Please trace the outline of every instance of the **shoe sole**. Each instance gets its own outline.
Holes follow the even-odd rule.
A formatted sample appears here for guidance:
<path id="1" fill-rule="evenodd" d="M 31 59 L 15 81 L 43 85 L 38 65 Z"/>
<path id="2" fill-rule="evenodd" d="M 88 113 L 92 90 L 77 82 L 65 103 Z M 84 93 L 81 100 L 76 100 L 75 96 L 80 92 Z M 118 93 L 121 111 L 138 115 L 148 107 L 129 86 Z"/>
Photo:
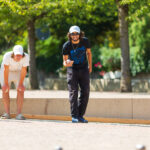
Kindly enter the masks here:
<path id="1" fill-rule="evenodd" d="M 0 119 L 12 119 L 10 118 L 4 117 L 0 117 Z"/>
<path id="2" fill-rule="evenodd" d="M 87 123 L 89 122 L 85 122 L 79 121 L 79 123 Z"/>
<path id="3" fill-rule="evenodd" d="M 22 119 L 18 118 L 20 119 L 16 118 L 16 120 L 26 120 L 26 118 L 20 118 Z"/>

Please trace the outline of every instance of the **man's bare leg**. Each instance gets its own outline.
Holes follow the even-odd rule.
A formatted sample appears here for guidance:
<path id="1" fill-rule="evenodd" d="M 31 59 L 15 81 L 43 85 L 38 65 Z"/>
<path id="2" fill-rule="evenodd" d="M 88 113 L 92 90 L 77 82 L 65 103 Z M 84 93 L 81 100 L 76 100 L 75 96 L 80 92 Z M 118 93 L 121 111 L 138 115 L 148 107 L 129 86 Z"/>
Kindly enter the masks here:
<path id="1" fill-rule="evenodd" d="M 17 90 L 17 114 L 21 114 L 22 110 L 23 103 L 24 97 L 24 91 L 21 91 Z"/>
<path id="2" fill-rule="evenodd" d="M 10 114 L 10 104 L 9 91 L 8 92 L 4 92 L 3 90 L 2 94 L 3 96 L 3 100 L 5 111 L 7 114 Z"/>

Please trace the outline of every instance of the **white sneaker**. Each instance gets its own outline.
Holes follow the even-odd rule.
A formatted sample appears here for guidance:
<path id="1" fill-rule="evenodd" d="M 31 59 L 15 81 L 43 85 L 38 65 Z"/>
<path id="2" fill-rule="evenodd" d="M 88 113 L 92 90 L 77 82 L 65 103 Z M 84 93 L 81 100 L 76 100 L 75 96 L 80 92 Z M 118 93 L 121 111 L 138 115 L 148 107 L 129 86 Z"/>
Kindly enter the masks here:
<path id="1" fill-rule="evenodd" d="M 4 113 L 1 117 L 1 119 L 11 119 L 10 114 L 6 113 Z"/>
<path id="2" fill-rule="evenodd" d="M 16 117 L 17 120 L 25 120 L 26 119 L 22 114 L 18 114 Z"/>

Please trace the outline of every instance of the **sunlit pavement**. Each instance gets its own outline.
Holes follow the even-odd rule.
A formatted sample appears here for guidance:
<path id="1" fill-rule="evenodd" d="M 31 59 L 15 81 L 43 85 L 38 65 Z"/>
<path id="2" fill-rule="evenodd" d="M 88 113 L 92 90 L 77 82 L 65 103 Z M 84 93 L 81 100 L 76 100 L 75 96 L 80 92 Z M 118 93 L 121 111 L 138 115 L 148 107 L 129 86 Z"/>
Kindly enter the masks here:
<path id="1" fill-rule="evenodd" d="M 87 123 L 89 124 L 78 123 L 76 124 L 69 121 L 59 121 L 37 120 L 30 120 L 28 119 L 23 121 L 15 120 L 14 118 L 9 120 L 0 120 L 0 148 L 3 150 L 54 150 L 56 146 L 61 146 L 65 150 L 134 150 L 137 144 L 144 144 L 150 150 L 150 141 L 149 143 L 150 135 L 150 125 L 132 125 L 126 124 L 94 123 Z"/>

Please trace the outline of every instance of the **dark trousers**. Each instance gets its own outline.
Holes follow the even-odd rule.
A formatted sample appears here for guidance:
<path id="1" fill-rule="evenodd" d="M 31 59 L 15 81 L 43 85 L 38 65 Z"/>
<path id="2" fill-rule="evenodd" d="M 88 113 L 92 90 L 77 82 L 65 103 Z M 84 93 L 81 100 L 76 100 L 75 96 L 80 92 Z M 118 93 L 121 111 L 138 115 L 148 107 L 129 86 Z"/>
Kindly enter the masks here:
<path id="1" fill-rule="evenodd" d="M 78 118 L 79 117 L 83 117 L 83 116 L 85 113 L 87 107 L 89 96 L 89 89 L 90 91 L 89 84 L 89 72 L 88 68 L 75 70 L 76 69 L 69 68 L 67 71 L 67 80 L 69 92 L 69 96 L 71 111 L 71 116 L 74 117 Z M 78 94 L 79 88 L 80 86 L 80 95 L 78 99 Z"/>

